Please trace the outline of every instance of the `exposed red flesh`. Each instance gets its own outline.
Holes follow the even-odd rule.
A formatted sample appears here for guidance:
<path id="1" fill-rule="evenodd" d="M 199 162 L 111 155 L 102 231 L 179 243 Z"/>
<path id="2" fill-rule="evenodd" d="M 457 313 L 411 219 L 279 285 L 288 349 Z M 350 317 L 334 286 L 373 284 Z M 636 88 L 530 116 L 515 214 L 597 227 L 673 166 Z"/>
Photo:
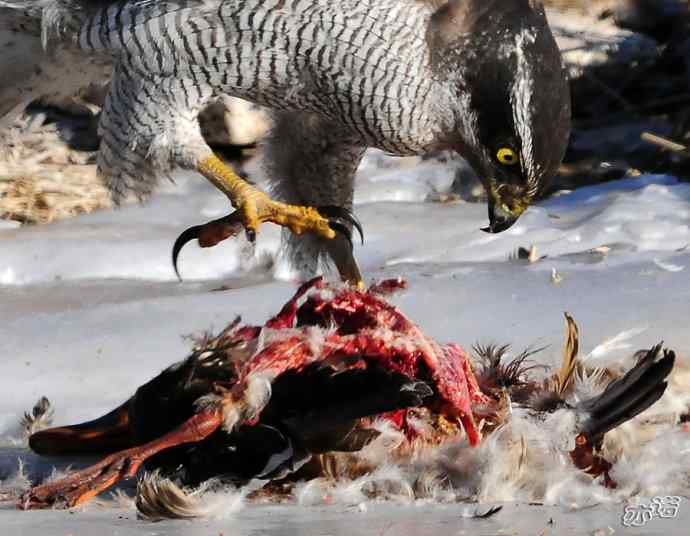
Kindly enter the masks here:
<path id="1" fill-rule="evenodd" d="M 404 286 L 402 280 L 386 280 L 366 292 L 349 287 L 335 288 L 325 286 L 322 278 L 316 278 L 301 286 L 278 314 L 266 323 L 263 335 L 268 342 L 244 365 L 233 394 L 237 398 L 241 397 L 246 382 L 242 381 L 254 374 L 265 374 L 274 378 L 290 370 L 300 370 L 314 362 L 354 364 L 353 358 L 362 357 L 365 361 L 411 377 L 430 380 L 438 395 L 437 406 L 441 413 L 461 420 L 471 445 L 476 445 L 481 438 L 473 416 L 472 404 L 483 404 L 489 402 L 479 388 L 467 355 L 458 344 L 440 345 L 427 336 L 395 307 L 380 297 Z M 257 333 L 257 328 L 243 328 L 237 333 L 243 336 Z"/>

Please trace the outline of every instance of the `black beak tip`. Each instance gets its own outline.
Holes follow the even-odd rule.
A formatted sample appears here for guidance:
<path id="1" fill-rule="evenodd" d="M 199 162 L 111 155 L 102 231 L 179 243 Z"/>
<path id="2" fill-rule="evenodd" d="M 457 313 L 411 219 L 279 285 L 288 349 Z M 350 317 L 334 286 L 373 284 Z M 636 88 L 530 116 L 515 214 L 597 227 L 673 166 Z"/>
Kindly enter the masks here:
<path id="1" fill-rule="evenodd" d="M 510 221 L 492 222 L 489 226 L 480 228 L 481 231 L 492 234 L 497 234 L 502 232 L 510 228 L 514 224 L 517 219 L 515 219 Z"/>
<path id="2" fill-rule="evenodd" d="M 502 232 L 510 228 L 517 220 L 517 218 L 513 218 L 515 219 L 497 221 L 490 225 L 488 229 L 490 233 L 497 234 Z"/>
<path id="3" fill-rule="evenodd" d="M 493 234 L 500 233 L 512 227 L 519 218 L 519 216 L 514 215 L 506 211 L 501 208 L 489 205 L 489 226 L 481 228 L 482 231 Z"/>

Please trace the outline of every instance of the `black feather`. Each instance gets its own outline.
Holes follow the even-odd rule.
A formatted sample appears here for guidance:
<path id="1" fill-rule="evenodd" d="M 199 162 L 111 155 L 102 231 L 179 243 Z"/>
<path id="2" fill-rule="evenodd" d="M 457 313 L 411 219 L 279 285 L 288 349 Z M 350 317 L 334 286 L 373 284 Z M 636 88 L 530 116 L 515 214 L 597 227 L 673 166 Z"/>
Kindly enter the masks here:
<path id="1" fill-rule="evenodd" d="M 595 441 L 601 438 L 605 433 L 638 415 L 655 403 L 663 394 L 667 386 L 666 379 L 674 366 L 675 356 L 673 351 L 664 350 L 662 359 L 657 359 L 661 353 L 661 343 L 648 351 L 640 361 L 621 378 L 611 383 L 603 393 L 578 405 L 578 409 L 586 413 L 587 417 L 580 426 L 580 431 Z"/>
<path id="2" fill-rule="evenodd" d="M 629 389 L 630 385 L 634 384 L 647 373 L 647 372 L 654 364 L 661 349 L 661 344 L 655 346 L 641 357 L 636 365 L 631 369 L 622 377 L 610 383 L 602 394 L 581 404 L 582 410 L 591 411 L 596 407 L 607 407 L 614 402 Z"/>

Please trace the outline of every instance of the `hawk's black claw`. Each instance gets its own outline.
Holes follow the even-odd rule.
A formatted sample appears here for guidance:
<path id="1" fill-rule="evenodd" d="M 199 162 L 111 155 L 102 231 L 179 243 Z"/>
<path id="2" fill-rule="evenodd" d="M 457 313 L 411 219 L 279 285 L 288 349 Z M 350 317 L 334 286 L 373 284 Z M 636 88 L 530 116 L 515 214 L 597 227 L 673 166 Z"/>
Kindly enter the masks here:
<path id="1" fill-rule="evenodd" d="M 329 220 L 329 225 L 335 230 L 340 232 L 347 237 L 350 242 L 352 241 L 352 228 L 356 229 L 360 237 L 362 245 L 364 242 L 364 237 L 362 225 L 352 212 L 342 207 L 336 206 L 323 206 L 317 208 L 318 212 Z"/>
<path id="2" fill-rule="evenodd" d="M 204 226 L 202 225 L 197 225 L 187 229 L 180 234 L 175 241 L 172 250 L 172 261 L 174 270 L 177 277 L 180 282 L 182 281 L 178 268 L 178 259 L 181 249 L 189 242 L 196 239 L 198 240 L 200 233 Z"/>
<path id="3" fill-rule="evenodd" d="M 189 241 L 198 240 L 200 247 L 210 247 L 229 237 L 237 234 L 243 226 L 239 213 L 235 211 L 229 215 L 207 223 L 190 227 L 180 234 L 173 245 L 172 254 L 173 267 L 178 280 L 182 280 L 178 268 L 178 258 L 181 250 Z M 322 216 L 327 218 L 332 229 L 344 236 L 350 243 L 350 250 L 352 250 L 352 228 L 357 230 L 363 243 L 364 239 L 362 226 L 355 216 L 348 210 L 337 206 L 324 206 L 317 209 Z M 254 243 L 256 239 L 256 230 L 245 228 L 246 238 L 250 243 Z"/>
<path id="4" fill-rule="evenodd" d="M 224 217 L 203 224 L 190 227 L 180 234 L 173 245 L 172 254 L 173 267 L 178 278 L 181 282 L 181 277 L 179 273 L 177 263 L 179 254 L 182 248 L 189 242 L 196 239 L 201 247 L 211 247 L 226 239 L 239 233 L 243 226 L 238 210 Z M 247 238 L 253 242 L 256 235 L 256 231 L 247 229 Z"/>

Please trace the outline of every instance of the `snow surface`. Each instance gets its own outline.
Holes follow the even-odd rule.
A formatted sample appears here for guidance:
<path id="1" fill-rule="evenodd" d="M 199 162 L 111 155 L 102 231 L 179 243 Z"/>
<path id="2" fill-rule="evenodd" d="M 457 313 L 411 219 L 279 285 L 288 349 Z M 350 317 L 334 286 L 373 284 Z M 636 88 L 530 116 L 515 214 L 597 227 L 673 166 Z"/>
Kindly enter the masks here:
<path id="1" fill-rule="evenodd" d="M 372 151 L 359 172 L 355 212 L 364 224 L 366 243 L 355 250 L 368 281 L 403 275 L 410 287 L 392 300 L 427 332 L 441 341 L 456 341 L 469 348 L 474 342 L 509 342 L 516 347 L 552 345 L 541 359 L 558 359 L 564 331 L 563 311 L 571 312 L 581 328 L 581 352 L 604 362 L 663 341 L 682 355 L 690 354 L 690 330 L 686 329 L 690 299 L 690 185 L 667 176 L 644 175 L 563 193 L 531 208 L 513 228 L 497 236 L 479 231 L 486 223 L 485 204 L 430 202 L 449 190 L 455 176 L 455 165 L 416 159 L 393 160 Z M 2 339 L 0 373 L 0 480 L 16 470 L 18 457 L 36 463 L 19 438 L 17 420 L 41 396 L 47 396 L 56 407 L 55 425 L 98 417 L 130 396 L 137 386 L 189 351 L 186 335 L 223 328 L 238 313 L 248 322 L 263 322 L 293 292 L 295 283 L 280 256 L 278 228 L 263 226 L 255 250 L 242 238 L 227 241 L 212 250 L 189 245 L 180 256 L 181 284 L 176 279 L 169 259 L 172 242 L 184 228 L 226 214 L 228 201 L 197 176 L 179 175 L 176 185 L 167 187 L 147 204 L 91 214 L 47 226 L 17 227 L 0 222 L 0 335 Z M 265 515 L 250 508 L 239 514 L 238 522 L 147 525 L 136 521 L 132 510 L 90 509 L 64 521 L 68 513 L 16 513 L 8 507 L 0 510 L 0 534 L 91 534 L 104 520 L 112 534 L 157 533 L 218 533 L 220 527 L 244 527 L 238 534 L 263 533 Z M 323 534 L 365 534 L 369 524 L 360 517 L 356 527 L 338 525 L 334 519 L 353 519 L 350 511 L 315 514 L 282 507 L 268 511 L 266 534 L 280 534 L 283 522 L 300 534 L 312 520 Z M 435 534 L 462 514 L 446 505 L 426 523 L 410 510 L 401 515 L 410 534 Z M 453 533 L 493 533 L 514 523 L 503 515 L 482 525 L 453 525 Z M 619 524 L 620 512 L 600 511 L 596 527 Z M 515 259 L 517 248 L 536 247 L 537 262 Z M 655 519 L 656 527 L 668 534 L 673 522 Z M 372 521 L 382 534 L 387 525 L 383 513 Z M 36 523 L 34 532 L 22 532 L 27 517 Z M 540 521 L 556 514 L 547 509 L 539 509 Z M 575 517 L 564 526 L 579 527 Z"/>

